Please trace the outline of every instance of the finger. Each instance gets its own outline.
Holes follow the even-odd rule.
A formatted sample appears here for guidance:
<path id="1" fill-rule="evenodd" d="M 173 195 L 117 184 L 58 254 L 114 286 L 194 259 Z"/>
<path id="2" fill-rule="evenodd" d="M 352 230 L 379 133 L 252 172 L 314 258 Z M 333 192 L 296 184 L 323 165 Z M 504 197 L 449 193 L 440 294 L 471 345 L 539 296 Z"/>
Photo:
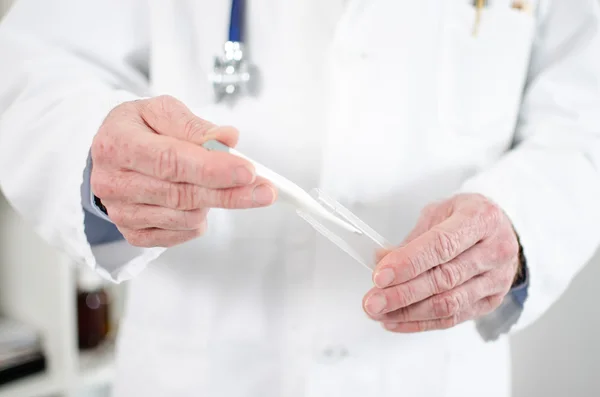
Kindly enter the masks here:
<path id="1" fill-rule="evenodd" d="M 428 230 L 429 226 L 428 222 L 424 220 L 420 220 L 412 231 L 407 235 L 403 241 L 398 247 L 402 247 L 406 245 L 417 237 L 424 233 L 424 232 Z M 376 262 L 379 262 L 393 250 L 389 249 L 380 249 L 376 251 Z"/>
<path id="2" fill-rule="evenodd" d="M 421 321 L 398 323 L 383 323 L 386 330 L 398 333 L 417 333 L 436 330 L 442 330 L 454 327 L 470 319 L 470 315 L 466 313 L 460 315 L 442 319 Z"/>
<path id="3" fill-rule="evenodd" d="M 130 229 L 135 230 L 154 228 L 179 231 L 187 231 L 201 229 L 205 229 L 206 217 L 209 209 L 199 209 L 187 211 L 174 210 L 169 208 L 140 204 L 112 207 L 107 203 L 108 214 L 109 218 L 117 225 Z"/>
<path id="4" fill-rule="evenodd" d="M 272 204 L 278 195 L 269 182 L 262 178 L 258 178 L 253 185 L 224 189 L 210 189 L 187 183 L 174 183 L 157 179 L 131 171 L 123 171 L 113 172 L 109 175 L 102 175 L 101 170 L 98 175 L 92 182 L 92 190 L 97 197 L 101 198 L 105 206 L 110 202 L 115 202 L 133 204 L 145 204 L 169 208 L 177 210 L 191 210 L 203 208 L 217 208 L 240 209 L 261 207 Z"/>
<path id="5" fill-rule="evenodd" d="M 208 151 L 202 147 L 167 136 L 152 134 L 145 131 L 131 131 L 131 133 L 115 138 L 119 146 L 128 148 L 128 150 L 120 150 L 115 152 L 117 159 L 118 166 L 125 169 L 135 171 L 164 181 L 188 183 L 211 188 L 224 188 L 247 185 L 253 182 L 256 177 L 253 165 L 248 161 L 229 153 Z"/>
<path id="6" fill-rule="evenodd" d="M 504 283 L 498 272 L 489 272 L 484 275 L 473 278 L 464 284 L 450 291 L 436 295 L 407 307 L 402 308 L 398 310 L 384 314 L 378 320 L 384 322 L 409 322 L 431 320 L 454 317 L 463 312 L 472 310 L 474 304 L 487 296 L 495 295 L 504 291 Z"/>
<path id="7" fill-rule="evenodd" d="M 166 95 L 138 102 L 138 108 L 143 119 L 149 127 L 153 129 L 156 133 L 173 137 L 177 139 L 194 143 L 199 146 L 210 139 L 216 139 L 230 147 L 237 145 L 239 133 L 234 127 L 219 127 L 212 123 L 197 116 L 190 111 L 189 108 L 180 101 L 170 96 Z"/>
<path id="8" fill-rule="evenodd" d="M 366 303 L 373 295 L 382 294 L 386 303 L 385 308 L 379 313 L 367 312 L 371 315 L 377 315 L 381 313 L 391 312 L 409 306 L 433 296 L 452 290 L 478 275 L 492 269 L 497 263 L 487 260 L 487 254 L 489 246 L 488 242 L 482 242 L 450 261 L 434 268 L 405 283 L 383 289 L 373 288 L 366 296 Z M 377 309 L 371 306 L 371 310 Z"/>
<path id="9" fill-rule="evenodd" d="M 374 274 L 373 279 L 377 287 L 382 288 L 403 283 L 414 278 L 440 264 L 450 261 L 471 247 L 484 237 L 484 229 L 476 219 L 459 214 L 455 214 L 429 230 L 406 245 L 393 251 L 382 260 Z"/>
<path id="10" fill-rule="evenodd" d="M 188 231 L 178 231 L 159 229 L 149 229 L 135 230 L 124 228 L 119 228 L 125 239 L 133 246 L 143 248 L 153 248 L 158 247 L 169 248 L 194 239 L 201 236 L 205 231 L 206 228 Z"/>
<path id="11" fill-rule="evenodd" d="M 407 322 L 387 322 L 383 324 L 387 330 L 398 333 L 414 333 L 427 331 L 448 329 L 467 321 L 473 320 L 481 316 L 487 315 L 499 307 L 504 297 L 503 295 L 494 295 L 483 299 L 477 302 L 471 311 L 458 314 L 460 315 L 442 319 Z"/>

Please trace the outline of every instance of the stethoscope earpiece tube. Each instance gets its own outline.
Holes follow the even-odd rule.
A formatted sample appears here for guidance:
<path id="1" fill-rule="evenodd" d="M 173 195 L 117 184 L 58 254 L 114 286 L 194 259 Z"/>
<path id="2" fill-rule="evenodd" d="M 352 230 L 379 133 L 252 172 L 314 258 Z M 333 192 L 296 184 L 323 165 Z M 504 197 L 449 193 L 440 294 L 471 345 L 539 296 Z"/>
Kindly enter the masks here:
<path id="1" fill-rule="evenodd" d="M 245 4 L 245 0 L 232 0 L 230 21 L 229 34 L 229 41 L 243 43 L 243 35 L 244 21 L 245 9 L 244 11 Z"/>

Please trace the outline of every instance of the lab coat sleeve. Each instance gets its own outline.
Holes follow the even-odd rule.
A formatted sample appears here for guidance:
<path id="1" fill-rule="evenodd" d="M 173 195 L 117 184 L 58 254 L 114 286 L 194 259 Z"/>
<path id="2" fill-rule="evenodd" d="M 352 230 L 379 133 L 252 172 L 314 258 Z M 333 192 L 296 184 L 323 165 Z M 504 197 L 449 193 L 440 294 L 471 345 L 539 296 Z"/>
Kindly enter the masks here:
<path id="1" fill-rule="evenodd" d="M 75 262 L 93 267 L 106 278 L 116 282 L 127 280 L 138 273 L 164 249 L 140 250 L 121 242 L 107 251 L 105 246 L 91 247 L 86 238 L 80 188 L 89 151 L 94 135 L 111 109 L 121 103 L 148 95 L 147 60 L 148 39 L 145 0 L 106 0 L 93 2 L 74 0 L 19 0 L 0 25 L 0 185 L 7 199 L 47 242 L 69 255 Z"/>
<path id="2" fill-rule="evenodd" d="M 528 268 L 528 287 L 523 309 L 511 331 L 517 331 L 529 325 L 545 313 L 554 302 L 559 299 L 576 275 L 594 255 L 600 241 L 600 5 L 597 0 L 554 0 L 542 2 L 548 6 L 541 17 L 532 53 L 529 76 L 524 93 L 515 147 L 493 165 L 465 182 L 462 191 L 482 193 L 496 202 L 511 219 L 523 246 Z"/>

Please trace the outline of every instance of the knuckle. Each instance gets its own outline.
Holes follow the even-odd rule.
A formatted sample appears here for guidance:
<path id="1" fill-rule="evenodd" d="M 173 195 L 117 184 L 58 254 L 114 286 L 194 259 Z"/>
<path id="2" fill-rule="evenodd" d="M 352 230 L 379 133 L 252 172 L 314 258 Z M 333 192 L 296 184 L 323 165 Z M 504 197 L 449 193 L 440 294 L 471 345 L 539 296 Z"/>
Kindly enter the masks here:
<path id="1" fill-rule="evenodd" d="M 167 190 L 166 199 L 166 204 L 168 208 L 177 209 L 184 209 L 185 207 L 183 204 L 185 193 L 185 187 L 181 185 L 171 184 Z"/>
<path id="2" fill-rule="evenodd" d="M 202 207 L 203 198 L 199 187 L 189 184 L 187 184 L 182 186 L 183 197 L 185 197 L 183 205 L 186 207 L 183 209 L 197 209 Z"/>
<path id="3" fill-rule="evenodd" d="M 458 270 L 451 264 L 444 264 L 432 269 L 432 279 L 434 292 L 437 294 L 451 290 L 455 288 L 460 282 L 460 276 Z"/>
<path id="4" fill-rule="evenodd" d="M 488 273 L 482 281 L 484 282 L 481 287 L 481 293 L 499 291 L 508 291 L 512 283 L 514 276 L 511 271 L 502 268 Z"/>
<path id="5" fill-rule="evenodd" d="M 503 295 L 493 295 L 495 296 L 490 296 L 482 300 L 481 311 L 480 315 L 485 315 L 490 313 L 497 309 L 501 304 L 504 298 Z"/>
<path id="6" fill-rule="evenodd" d="M 417 322 L 416 323 L 416 328 L 417 332 L 425 332 L 431 329 L 431 327 L 430 322 L 426 321 L 419 321 Z"/>
<path id="7" fill-rule="evenodd" d="M 166 180 L 174 180 L 178 177 L 180 172 L 176 150 L 171 146 L 165 148 L 160 151 L 157 157 L 155 174 L 161 179 Z"/>
<path id="8" fill-rule="evenodd" d="M 406 274 L 408 278 L 412 279 L 416 277 L 425 271 L 426 267 L 427 259 L 426 254 L 418 254 L 418 255 L 407 257 L 407 267 Z"/>
<path id="9" fill-rule="evenodd" d="M 103 164 L 110 163 L 114 158 L 117 152 L 117 146 L 112 138 L 106 136 L 106 130 L 109 128 L 106 124 L 101 127 L 98 134 L 94 138 L 92 142 L 91 149 L 91 155 L 93 163 L 97 166 Z"/>
<path id="10" fill-rule="evenodd" d="M 488 228 L 488 232 L 493 232 L 497 227 L 500 223 L 503 213 L 497 205 L 486 199 L 482 205 L 481 218 L 481 222 Z"/>
<path id="11" fill-rule="evenodd" d="M 453 315 L 453 316 L 440 320 L 440 328 L 443 329 L 447 329 L 452 328 L 458 325 L 459 323 L 459 316 L 457 315 Z"/>
<path id="12" fill-rule="evenodd" d="M 234 189 L 228 189 L 220 191 L 219 197 L 219 201 L 223 208 L 236 208 L 238 205 L 239 200 L 238 195 Z"/>
<path id="13" fill-rule="evenodd" d="M 208 130 L 209 124 L 205 122 L 199 118 L 192 116 L 184 124 L 184 129 L 183 133 L 185 138 L 190 141 L 194 141 L 196 137 L 197 138 L 202 136 L 206 134 Z"/>
<path id="14" fill-rule="evenodd" d="M 209 161 L 205 162 L 202 162 L 202 163 L 198 165 L 198 171 L 201 179 L 204 185 L 210 185 L 212 181 L 214 181 L 216 173 L 215 170 L 216 165 Z"/>
<path id="15" fill-rule="evenodd" d="M 174 184 L 169 187 L 167 195 L 167 206 L 174 209 L 183 210 L 192 210 L 200 208 L 202 200 L 200 190 L 198 187 L 190 184 Z"/>
<path id="16" fill-rule="evenodd" d="M 393 307 L 400 308 L 407 307 L 416 301 L 416 292 L 414 288 L 410 282 L 399 286 L 392 288 L 392 294 L 391 298 Z"/>
<path id="17" fill-rule="evenodd" d="M 506 238 L 499 241 L 496 249 L 498 258 L 501 261 L 505 261 L 513 258 L 517 256 L 518 252 L 518 244 L 515 238 Z"/>
<path id="18" fill-rule="evenodd" d="M 115 190 L 114 185 L 110 183 L 109 179 L 105 175 L 101 173 L 96 170 L 92 170 L 90 177 L 90 186 L 93 192 L 97 197 L 102 198 L 106 198 L 114 195 Z"/>
<path id="19" fill-rule="evenodd" d="M 109 213 L 109 217 L 113 222 L 115 225 L 119 225 L 122 226 L 126 224 L 127 224 L 128 217 L 127 217 L 126 213 L 122 208 L 116 207 L 111 207 L 108 212 Z"/>
<path id="20" fill-rule="evenodd" d="M 458 238 L 455 233 L 452 233 L 444 230 L 438 229 L 436 235 L 436 239 L 434 247 L 434 253 L 439 260 L 443 263 L 448 261 L 455 257 L 458 253 L 460 247 Z"/>
<path id="21" fill-rule="evenodd" d="M 433 307 L 434 315 L 438 318 L 447 318 L 459 313 L 460 309 L 460 302 L 456 294 L 449 294 L 444 296 L 437 296 L 433 298 Z"/>
<path id="22" fill-rule="evenodd" d="M 184 228 L 192 230 L 197 230 L 201 226 L 204 221 L 204 214 L 200 211 L 185 211 L 183 217 Z"/>
<path id="23" fill-rule="evenodd" d="M 513 268 L 511 266 L 511 270 L 502 272 L 500 276 L 500 283 L 502 287 L 502 291 L 508 292 L 508 291 L 513 283 L 515 276 L 516 271 L 513 272 Z M 492 289 L 490 288 L 490 290 L 494 290 Z"/>
<path id="24" fill-rule="evenodd" d="M 401 322 L 401 323 L 410 321 L 409 318 L 409 311 L 405 308 L 401 308 L 401 309 L 388 313 L 383 316 L 383 321 L 388 320 L 391 322 Z"/>
<path id="25" fill-rule="evenodd" d="M 198 186 L 192 185 L 186 185 L 186 187 L 184 188 L 186 200 L 189 209 L 198 209 L 203 207 L 204 198 L 202 194 L 201 190 Z"/>

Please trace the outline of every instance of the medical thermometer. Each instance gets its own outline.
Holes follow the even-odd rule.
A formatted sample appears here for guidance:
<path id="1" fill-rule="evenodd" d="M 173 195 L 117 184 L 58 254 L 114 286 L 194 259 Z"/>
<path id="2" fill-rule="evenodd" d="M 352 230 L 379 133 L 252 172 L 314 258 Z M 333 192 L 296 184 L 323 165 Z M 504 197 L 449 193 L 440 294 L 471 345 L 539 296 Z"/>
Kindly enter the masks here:
<path id="1" fill-rule="evenodd" d="M 261 164 L 249 158 L 238 151 L 223 144 L 215 140 L 210 140 L 202 145 L 206 150 L 226 152 L 244 159 L 252 163 L 255 168 L 257 175 L 266 179 L 273 183 L 277 188 L 279 192 L 279 197 L 301 210 L 309 213 L 322 219 L 327 220 L 351 232 L 360 235 L 364 233 L 346 221 L 338 217 L 326 209 L 307 192 L 289 180 Z"/>

